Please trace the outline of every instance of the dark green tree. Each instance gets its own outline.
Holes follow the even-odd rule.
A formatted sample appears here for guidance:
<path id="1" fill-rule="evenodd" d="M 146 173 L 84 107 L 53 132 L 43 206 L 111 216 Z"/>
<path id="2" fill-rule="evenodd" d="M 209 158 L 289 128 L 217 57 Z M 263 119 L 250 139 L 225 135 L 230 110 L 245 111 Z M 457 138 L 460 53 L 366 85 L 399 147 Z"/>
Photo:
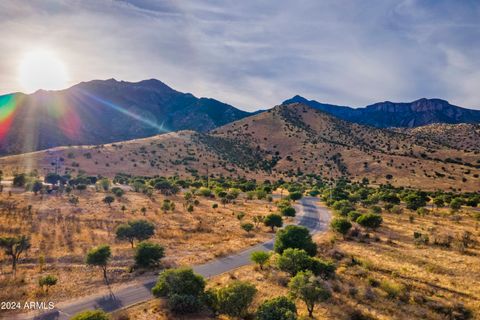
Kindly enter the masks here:
<path id="1" fill-rule="evenodd" d="M 345 237 L 349 231 L 352 227 L 352 224 L 347 219 L 343 218 L 334 218 L 331 222 L 331 227 L 334 231 L 339 233 L 342 234 L 342 235 L 345 240 Z"/>
<path id="2" fill-rule="evenodd" d="M 135 239 L 136 240 L 141 241 L 146 240 L 152 237 L 155 232 L 155 228 L 154 224 L 146 220 L 132 220 L 134 221 L 129 221 L 125 224 L 119 225 L 116 230 L 116 235 L 117 239 L 121 240 L 125 240 L 129 241 L 133 249 Z"/>
<path id="3" fill-rule="evenodd" d="M 145 268 L 153 266 L 158 265 L 159 261 L 164 257 L 164 248 L 158 244 L 153 243 L 145 241 L 141 241 L 136 247 L 134 259 L 137 266 Z"/>
<path id="4" fill-rule="evenodd" d="M 270 227 L 273 233 L 275 231 L 275 227 L 277 227 L 279 228 L 283 226 L 283 221 L 281 216 L 277 214 L 273 214 L 273 213 L 268 215 L 263 219 L 264 225 Z"/>
<path id="5" fill-rule="evenodd" d="M 280 253 L 289 248 L 296 248 L 305 250 L 310 256 L 315 256 L 317 251 L 317 246 L 313 241 L 308 229 L 302 226 L 289 225 L 278 232 L 275 240 L 274 247 L 275 252 Z"/>
<path id="6" fill-rule="evenodd" d="M 291 300 L 284 296 L 275 297 L 275 298 L 264 301 L 258 308 L 256 314 L 257 320 L 297 320 L 297 311 L 295 303 Z"/>
<path id="7" fill-rule="evenodd" d="M 111 250 L 109 246 L 107 245 L 102 245 L 91 249 L 87 254 L 86 259 L 86 263 L 87 265 L 96 266 L 100 267 L 102 269 L 105 282 L 108 284 L 107 271 L 107 266 L 109 261 L 111 257 Z"/>

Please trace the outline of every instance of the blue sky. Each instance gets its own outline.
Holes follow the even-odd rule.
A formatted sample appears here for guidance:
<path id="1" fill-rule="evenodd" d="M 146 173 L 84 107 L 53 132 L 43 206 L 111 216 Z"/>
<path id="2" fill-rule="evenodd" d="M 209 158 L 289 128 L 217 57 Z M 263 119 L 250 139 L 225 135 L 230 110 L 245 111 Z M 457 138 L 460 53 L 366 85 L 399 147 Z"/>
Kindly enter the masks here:
<path id="1" fill-rule="evenodd" d="M 0 55 L 0 93 L 21 91 L 17 78 L 19 60 L 22 54 L 39 47 L 54 50 L 68 68 L 70 85 L 86 80 L 115 78 L 119 80 L 135 81 L 156 77 L 178 90 L 215 98 L 247 110 L 271 107 L 296 94 L 323 102 L 345 105 L 361 106 L 380 101 L 409 101 L 424 97 L 444 98 L 457 105 L 480 109 L 480 1 L 371 1 L 318 0 L 276 1 L 231 1 L 63 0 L 24 1 L 2 0 L 0 4 L 0 33 L 2 40 Z"/>

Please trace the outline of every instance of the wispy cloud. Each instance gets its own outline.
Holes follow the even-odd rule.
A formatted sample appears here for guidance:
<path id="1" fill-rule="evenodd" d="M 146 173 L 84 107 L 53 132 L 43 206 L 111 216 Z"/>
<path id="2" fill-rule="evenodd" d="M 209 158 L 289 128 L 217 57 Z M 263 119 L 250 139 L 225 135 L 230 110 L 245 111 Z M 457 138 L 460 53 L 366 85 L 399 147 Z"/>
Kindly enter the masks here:
<path id="1" fill-rule="evenodd" d="M 367 1 L 339 0 L 323 1 L 311 0 L 289 1 L 222 1 L 76 0 L 53 0 L 25 2 L 8 0 L 0 2 L 0 32 L 3 48 L 0 52 L 0 92 L 20 91 L 16 76 L 20 53 L 42 46 L 52 47 L 62 57 L 69 68 L 72 83 L 93 79 L 115 78 L 132 81 L 156 77 L 179 90 L 216 98 L 244 109 L 267 108 L 297 93 L 324 102 L 358 106 L 381 100 L 407 101 L 422 97 L 441 97 L 459 105 L 480 108 L 480 41 L 480 4 L 476 1 Z"/>

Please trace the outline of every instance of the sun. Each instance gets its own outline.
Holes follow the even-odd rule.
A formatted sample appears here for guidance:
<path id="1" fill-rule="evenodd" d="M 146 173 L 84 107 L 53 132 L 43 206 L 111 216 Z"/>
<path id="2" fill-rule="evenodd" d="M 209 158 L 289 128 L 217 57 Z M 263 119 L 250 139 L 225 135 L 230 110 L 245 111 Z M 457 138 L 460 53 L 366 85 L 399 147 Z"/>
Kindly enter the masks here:
<path id="1" fill-rule="evenodd" d="M 25 54 L 21 60 L 19 67 L 18 75 L 20 84 L 27 93 L 31 93 L 40 89 L 49 90 L 55 90 L 67 88 L 68 83 L 68 76 L 66 68 L 63 62 L 54 52 L 49 50 L 40 49 L 31 51 Z"/>

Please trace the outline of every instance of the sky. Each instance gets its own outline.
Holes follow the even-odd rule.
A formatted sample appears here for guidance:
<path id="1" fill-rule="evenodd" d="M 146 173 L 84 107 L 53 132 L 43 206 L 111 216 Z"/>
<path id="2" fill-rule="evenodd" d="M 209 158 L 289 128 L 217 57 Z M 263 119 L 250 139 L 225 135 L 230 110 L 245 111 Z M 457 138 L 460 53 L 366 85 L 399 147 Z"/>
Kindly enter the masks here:
<path id="1" fill-rule="evenodd" d="M 322 102 L 353 106 L 363 106 L 380 101 L 411 101 L 420 98 L 442 98 L 461 106 L 480 110 L 480 1 L 406 0 L 402 1 L 376 0 L 355 1 L 340 0 L 324 1 L 316 0 L 276 1 L 248 0 L 184 0 L 180 1 L 114 0 L 40 0 L 26 1 L 2 0 L 0 4 L 0 94 L 23 90 L 18 73 L 24 56 L 39 49 L 49 49 L 62 61 L 68 74 L 68 87 L 82 81 L 114 78 L 118 80 L 133 81 L 155 78 L 182 92 L 190 92 L 197 96 L 212 97 L 248 111 L 272 107 L 297 94 Z"/>

